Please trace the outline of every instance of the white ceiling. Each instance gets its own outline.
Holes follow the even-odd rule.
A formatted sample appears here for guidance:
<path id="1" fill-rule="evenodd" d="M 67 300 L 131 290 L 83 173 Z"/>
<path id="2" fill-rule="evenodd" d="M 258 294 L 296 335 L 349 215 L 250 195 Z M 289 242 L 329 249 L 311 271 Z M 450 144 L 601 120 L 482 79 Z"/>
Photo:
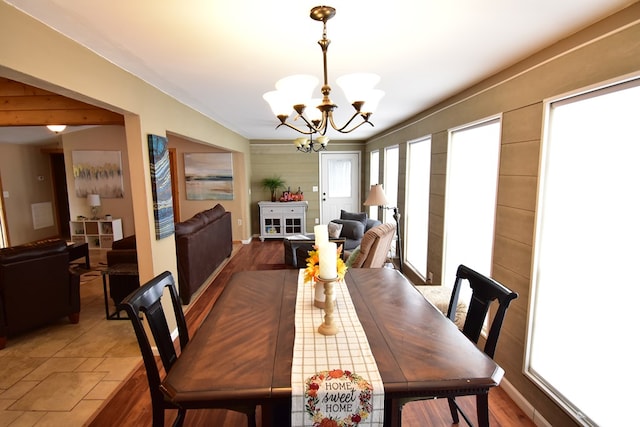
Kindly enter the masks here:
<path id="1" fill-rule="evenodd" d="M 317 42 L 322 37 L 322 24 L 309 18 L 309 10 L 320 3 L 316 0 L 226 0 L 121 0 L 99 1 L 75 0 L 4 0 L 184 103 L 248 139 L 285 139 L 299 136 L 293 131 L 282 128 L 274 130 L 278 122 L 261 95 L 273 89 L 277 80 L 290 74 L 307 73 L 322 79 L 322 54 Z M 361 71 L 378 73 L 382 79 L 377 87 L 387 92 L 372 120 L 376 127 L 363 126 L 345 137 L 329 132 L 333 139 L 365 139 L 404 120 L 438 102 L 549 45 L 631 4 L 632 0 L 404 0 L 332 0 L 329 4 L 337 9 L 336 16 L 327 23 L 328 38 L 332 41 L 328 53 L 329 84 L 334 88 L 330 98 L 339 106 L 337 113 L 339 124 L 352 112 L 334 79 L 343 74 Z"/>

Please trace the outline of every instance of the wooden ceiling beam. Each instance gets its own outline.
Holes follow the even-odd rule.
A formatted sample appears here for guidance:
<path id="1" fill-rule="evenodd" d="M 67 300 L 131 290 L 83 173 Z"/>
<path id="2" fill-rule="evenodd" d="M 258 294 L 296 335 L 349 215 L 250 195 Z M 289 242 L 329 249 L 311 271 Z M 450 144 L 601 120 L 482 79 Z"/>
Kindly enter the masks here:
<path id="1" fill-rule="evenodd" d="M 52 124 L 64 124 L 70 126 L 95 125 L 124 125 L 123 115 L 38 88 L 4 78 L 0 78 L 0 126 L 34 126 Z"/>

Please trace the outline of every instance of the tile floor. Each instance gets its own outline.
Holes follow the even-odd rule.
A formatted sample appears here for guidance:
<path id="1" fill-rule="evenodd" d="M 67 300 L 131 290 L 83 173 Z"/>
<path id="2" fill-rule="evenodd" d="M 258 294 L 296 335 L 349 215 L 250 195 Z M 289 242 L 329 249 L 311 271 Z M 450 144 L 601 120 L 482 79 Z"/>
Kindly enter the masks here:
<path id="1" fill-rule="evenodd" d="M 0 351 L 0 427 L 45 426 L 83 426 L 141 362 L 140 353 L 131 324 L 127 321 L 105 321 L 102 281 L 100 273 L 92 272 L 84 275 L 81 286 L 82 305 L 79 324 L 73 325 L 65 318 L 56 323 L 27 334 L 9 338 L 6 349 Z"/>

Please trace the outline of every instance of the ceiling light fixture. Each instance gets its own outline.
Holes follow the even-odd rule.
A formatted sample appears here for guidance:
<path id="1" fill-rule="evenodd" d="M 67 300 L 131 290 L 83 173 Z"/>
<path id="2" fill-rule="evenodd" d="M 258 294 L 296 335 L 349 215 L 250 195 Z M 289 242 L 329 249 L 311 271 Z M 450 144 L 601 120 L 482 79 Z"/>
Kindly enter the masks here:
<path id="1" fill-rule="evenodd" d="M 47 125 L 46 127 L 51 131 L 55 133 L 58 133 L 63 131 L 66 129 L 66 125 Z"/>
<path id="2" fill-rule="evenodd" d="M 317 137 L 316 141 L 313 140 L 313 134 L 311 134 L 310 138 L 302 137 L 296 138 L 293 142 L 298 150 L 306 153 L 313 152 L 318 152 L 325 149 L 329 141 L 328 137 L 322 135 Z"/>
<path id="3" fill-rule="evenodd" d="M 366 123 L 373 125 L 369 120 L 380 100 L 384 95 L 384 91 L 374 88 L 381 78 L 375 74 L 363 73 L 350 74 L 339 77 L 336 81 L 345 93 L 348 100 L 356 111 L 349 120 L 342 126 L 337 126 L 334 121 L 333 112 L 337 107 L 330 99 L 331 88 L 328 83 L 327 68 L 327 51 L 330 41 L 327 37 L 326 22 L 334 16 L 336 12 L 335 8 L 328 6 L 318 6 L 311 9 L 310 17 L 314 20 L 323 22 L 323 32 L 322 39 L 318 41 L 323 53 L 324 83 L 321 89 L 322 99 L 311 99 L 311 95 L 319 81 L 316 77 L 309 75 L 295 75 L 283 78 L 276 83 L 276 91 L 267 92 L 263 96 L 280 122 L 276 129 L 284 125 L 301 133 L 307 135 L 319 134 L 325 136 L 329 123 L 332 128 L 341 133 L 349 133 Z M 306 152 L 323 150 L 327 146 L 318 139 L 318 144 L 314 144 L 312 139 L 298 138 L 294 142 L 298 150 Z M 303 127 L 297 127 L 287 122 L 292 109 L 297 113 L 293 120 L 300 118 L 304 121 Z M 361 119 L 360 123 L 348 128 L 359 115 Z M 304 115 L 307 105 L 312 105 L 316 107 L 311 109 Z M 306 140 L 309 145 L 302 144 L 302 140 Z"/>

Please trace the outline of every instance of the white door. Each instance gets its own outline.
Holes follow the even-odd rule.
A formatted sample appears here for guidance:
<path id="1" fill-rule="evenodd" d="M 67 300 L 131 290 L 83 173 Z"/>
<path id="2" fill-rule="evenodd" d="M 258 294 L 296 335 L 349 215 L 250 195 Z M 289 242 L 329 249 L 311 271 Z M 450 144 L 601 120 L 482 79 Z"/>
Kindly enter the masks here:
<path id="1" fill-rule="evenodd" d="M 327 224 L 333 219 L 339 218 L 341 209 L 351 212 L 361 212 L 360 191 L 360 156 L 359 152 L 320 152 L 320 180 L 321 184 L 320 193 L 320 213 L 321 217 L 320 222 L 323 224 Z"/>

